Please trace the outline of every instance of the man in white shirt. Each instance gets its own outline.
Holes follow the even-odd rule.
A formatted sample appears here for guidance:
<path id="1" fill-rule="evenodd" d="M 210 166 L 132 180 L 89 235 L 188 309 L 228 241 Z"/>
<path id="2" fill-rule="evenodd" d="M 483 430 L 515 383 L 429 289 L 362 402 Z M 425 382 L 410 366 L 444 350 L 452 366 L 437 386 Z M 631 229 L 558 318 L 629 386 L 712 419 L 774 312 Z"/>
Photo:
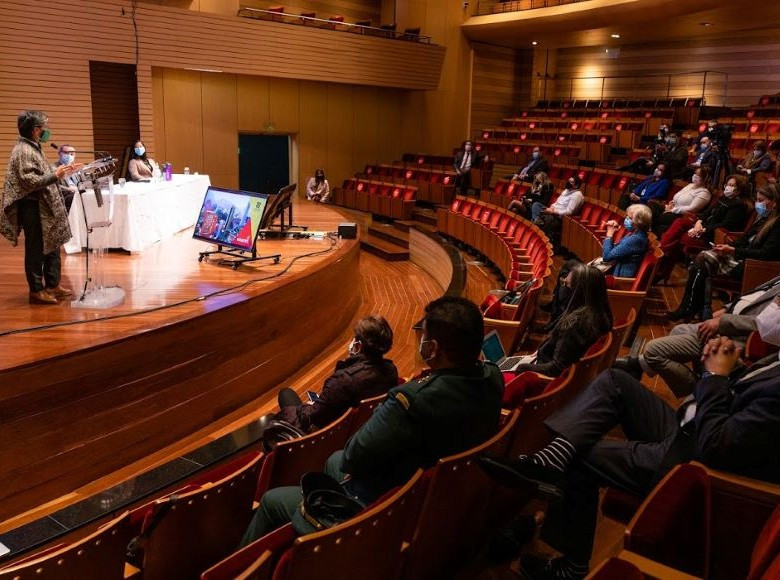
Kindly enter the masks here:
<path id="1" fill-rule="evenodd" d="M 554 246 L 557 246 L 557 240 L 560 234 L 562 226 L 562 217 L 576 215 L 580 210 L 584 202 L 584 197 L 580 189 L 582 181 L 579 176 L 574 175 L 567 181 L 567 186 L 554 203 L 547 207 L 538 202 L 534 203 L 531 208 L 532 219 L 540 226 L 550 239 Z"/>

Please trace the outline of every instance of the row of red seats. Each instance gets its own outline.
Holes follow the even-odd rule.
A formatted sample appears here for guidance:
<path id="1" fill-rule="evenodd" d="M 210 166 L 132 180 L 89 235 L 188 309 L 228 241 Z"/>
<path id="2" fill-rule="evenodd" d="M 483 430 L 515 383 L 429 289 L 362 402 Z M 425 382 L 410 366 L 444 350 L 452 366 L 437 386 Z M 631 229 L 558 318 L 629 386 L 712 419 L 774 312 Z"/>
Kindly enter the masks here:
<path id="1" fill-rule="evenodd" d="M 417 195 L 417 186 L 401 186 L 390 183 L 377 182 L 352 178 L 344 181 L 341 187 L 334 188 L 332 200 L 334 204 L 352 209 L 364 211 L 394 219 L 407 220 L 411 219 Z"/>
<path id="2" fill-rule="evenodd" d="M 651 132 L 650 128 L 649 117 L 640 119 L 618 119 L 606 120 L 606 117 L 602 119 L 550 120 L 533 117 L 525 119 L 504 119 L 504 121 L 512 121 L 511 125 L 502 123 L 502 127 L 487 127 L 483 133 L 483 138 L 516 138 L 517 132 L 525 130 L 532 130 L 552 132 L 559 131 L 582 131 L 587 132 L 594 131 L 621 131 L 626 130 Z M 506 134 L 514 134 L 509 136 Z"/>
<path id="3" fill-rule="evenodd" d="M 556 145 L 551 145 L 544 142 L 506 143 L 487 142 L 477 141 L 475 145 L 475 149 L 488 155 L 498 163 L 520 166 L 525 164 L 527 158 L 535 147 L 539 147 L 541 154 L 549 159 L 557 159 L 559 163 L 575 163 L 583 159 L 595 161 L 603 161 L 608 158 L 610 145 L 606 142 L 611 138 L 603 137 L 604 143 L 598 142 L 584 143 L 572 146 Z"/>
<path id="4" fill-rule="evenodd" d="M 383 165 L 366 165 L 362 173 L 356 174 L 356 178 L 371 181 L 381 181 L 405 186 L 412 185 L 417 187 L 417 195 L 416 199 L 437 204 L 448 203 L 454 195 L 454 187 L 456 174 L 452 167 L 448 170 L 430 169 L 422 169 L 416 166 Z"/>
<path id="5" fill-rule="evenodd" d="M 692 108 L 701 106 L 703 98 L 697 97 L 666 97 L 635 99 L 609 98 L 603 99 L 576 99 L 542 100 L 537 102 L 536 109 L 552 110 L 559 109 L 571 109 L 575 110 L 592 109 L 673 109 L 685 107 Z"/>

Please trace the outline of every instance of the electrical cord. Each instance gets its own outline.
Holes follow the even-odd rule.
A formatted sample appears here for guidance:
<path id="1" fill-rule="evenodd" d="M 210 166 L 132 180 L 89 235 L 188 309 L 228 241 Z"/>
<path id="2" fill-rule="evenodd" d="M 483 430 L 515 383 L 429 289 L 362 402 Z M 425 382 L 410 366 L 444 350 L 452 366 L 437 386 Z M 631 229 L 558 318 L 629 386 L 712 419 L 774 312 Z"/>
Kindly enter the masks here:
<path id="1" fill-rule="evenodd" d="M 127 313 L 117 314 L 94 318 L 78 320 L 73 320 L 0 332 L 0 337 L 71 326 L 103 321 L 108 321 L 133 317 L 145 314 L 167 310 L 188 304 L 225 296 L 239 292 L 252 285 L 257 283 L 269 281 L 282 276 L 298 261 L 302 259 L 326 254 L 334 250 L 337 244 L 337 238 L 331 232 L 326 236 L 331 245 L 326 249 L 295 256 L 291 259 L 284 269 L 269 276 L 247 280 L 237 285 L 219 290 L 203 295 L 160 306 Z"/>

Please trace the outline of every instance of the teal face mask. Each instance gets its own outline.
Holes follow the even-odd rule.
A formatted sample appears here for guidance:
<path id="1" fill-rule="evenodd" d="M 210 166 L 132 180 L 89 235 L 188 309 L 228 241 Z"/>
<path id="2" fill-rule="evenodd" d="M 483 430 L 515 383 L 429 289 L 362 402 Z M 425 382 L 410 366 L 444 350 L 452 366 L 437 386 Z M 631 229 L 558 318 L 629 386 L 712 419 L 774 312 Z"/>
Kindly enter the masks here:
<path id="1" fill-rule="evenodd" d="M 48 142 L 51 136 L 51 132 L 47 127 L 42 133 L 40 137 L 40 142 L 44 143 Z"/>

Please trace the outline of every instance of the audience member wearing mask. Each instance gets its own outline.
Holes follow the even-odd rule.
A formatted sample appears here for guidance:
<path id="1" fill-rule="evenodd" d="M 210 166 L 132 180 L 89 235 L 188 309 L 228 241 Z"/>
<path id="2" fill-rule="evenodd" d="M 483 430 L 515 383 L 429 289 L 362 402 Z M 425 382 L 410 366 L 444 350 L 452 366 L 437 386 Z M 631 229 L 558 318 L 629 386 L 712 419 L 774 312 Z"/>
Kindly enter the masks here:
<path id="1" fill-rule="evenodd" d="M 317 202 L 326 203 L 328 200 L 330 193 L 329 183 L 325 177 L 324 171 L 321 169 L 316 169 L 314 176 L 309 179 L 306 188 L 306 195 L 308 200 Z"/>
<path id="2" fill-rule="evenodd" d="M 531 217 L 545 232 L 555 246 L 560 235 L 563 216 L 570 216 L 578 214 L 584 202 L 584 197 L 580 189 L 582 181 L 579 176 L 575 175 L 568 180 L 566 189 L 562 191 L 555 202 L 551 205 L 546 207 L 538 202 L 531 204 Z"/>
<path id="3" fill-rule="evenodd" d="M 618 207 L 625 210 L 630 204 L 647 204 L 653 200 L 662 201 L 666 199 L 671 183 L 668 174 L 666 163 L 660 163 L 653 171 L 651 175 L 641 182 L 629 193 L 622 196 L 618 202 Z"/>
<path id="4" fill-rule="evenodd" d="M 65 201 L 66 211 L 69 212 L 75 195 L 78 194 L 78 185 L 79 177 L 75 174 L 71 173 L 58 181 L 59 187 Z M 76 151 L 74 147 L 68 144 L 60 145 L 58 152 L 58 159 L 55 164 L 55 168 L 61 166 L 70 166 L 74 164 L 76 160 Z"/>
<path id="5" fill-rule="evenodd" d="M 348 408 L 357 407 L 361 400 L 383 394 L 398 384 L 398 372 L 392 361 L 382 357 L 391 349 L 393 341 L 393 332 L 387 320 L 380 316 L 370 316 L 360 319 L 354 329 L 354 335 L 349 345 L 347 358 L 338 362 L 333 374 L 326 379 L 319 397 L 310 404 L 304 404 L 292 388 L 283 388 L 278 395 L 278 401 L 281 411 L 273 418 L 285 421 L 306 432 L 311 432 L 324 427 L 340 417 Z"/>
<path id="6" fill-rule="evenodd" d="M 760 140 L 753 143 L 753 149 L 740 164 L 736 166 L 736 171 L 740 174 L 747 176 L 751 183 L 755 183 L 756 174 L 769 172 L 772 168 L 773 161 L 768 151 L 766 141 Z"/>
<path id="7" fill-rule="evenodd" d="M 709 340 L 717 335 L 725 336 L 733 340 L 738 346 L 743 347 L 751 333 L 756 330 L 756 319 L 780 294 L 780 276 L 742 294 L 716 311 L 710 319 L 697 323 L 676 325 L 668 335 L 653 339 L 646 343 L 642 354 L 637 357 L 618 358 L 612 366 L 627 372 L 639 380 L 645 372 L 651 377 L 660 376 L 677 398 L 690 395 L 703 370 L 701 363 L 702 348 Z"/>
<path id="8" fill-rule="evenodd" d="M 391 389 L 386 400 L 374 412 L 370 418 L 349 440 L 344 449 L 333 454 L 325 467 L 325 472 L 341 482 L 344 492 L 366 506 L 388 491 L 407 482 L 417 469 L 432 467 L 443 457 L 463 452 L 482 443 L 495 434 L 499 426 L 504 385 L 501 373 L 496 365 L 479 361 L 484 337 L 484 325 L 481 312 L 475 304 L 461 297 L 442 297 L 428 304 L 423 318 L 419 354 L 431 370 L 425 376 Z M 264 494 L 242 541 L 244 545 L 289 522 L 302 503 L 301 487 L 291 486 L 272 489 Z"/>
<path id="9" fill-rule="evenodd" d="M 679 216 L 687 214 L 696 215 L 708 205 L 711 199 L 710 184 L 710 172 L 708 168 L 704 167 L 696 169 L 691 178 L 691 182 L 673 196 L 672 200 L 663 206 L 654 205 L 653 210 L 654 216 L 653 229 L 658 235 L 662 235 Z"/>
<path id="10" fill-rule="evenodd" d="M 712 175 L 718 160 L 709 137 L 702 137 L 698 147 L 698 151 L 693 162 L 686 167 L 681 173 L 680 177 L 685 180 L 689 180 L 698 168 L 707 168 L 710 175 Z"/>
<path id="11" fill-rule="evenodd" d="M 558 293 L 561 303 L 565 304 L 565 309 L 551 324 L 550 333 L 540 345 L 535 354 L 536 358 L 534 362 L 519 365 L 515 372 L 519 375 L 527 372 L 552 377 L 557 377 L 573 364 L 582 358 L 593 344 L 602 336 L 611 331 L 613 320 L 608 298 L 605 276 L 598 268 L 579 263 L 567 275 Z M 528 397 L 538 395 L 546 382 L 533 375 L 529 375 L 512 383 L 511 388 L 505 390 L 503 402 L 504 407 L 517 407 Z"/>
<path id="12" fill-rule="evenodd" d="M 712 317 L 710 278 L 715 275 L 726 276 L 738 280 L 742 278 L 744 271 L 744 261 L 748 258 L 765 261 L 773 261 L 780 260 L 780 222 L 778 218 L 778 200 L 780 200 L 780 184 L 767 184 L 758 189 L 755 206 L 757 217 L 753 224 L 741 237 L 731 244 L 716 244 L 709 250 L 702 251 L 697 255 L 689 269 L 687 285 L 678 309 L 668 314 L 668 318 L 674 321 L 699 315 L 702 321 Z"/>
<path id="13" fill-rule="evenodd" d="M 597 519 L 600 487 L 615 487 L 635 495 L 645 496 L 676 465 L 690 461 L 698 461 L 712 468 L 774 483 L 780 483 L 780 362 L 777 352 L 747 367 L 739 367 L 741 349 L 727 337 L 716 337 L 707 342 L 701 359 L 706 370 L 696 384 L 692 395 L 676 410 L 630 375 L 618 370 L 605 370 L 579 395 L 543 422 L 555 437 L 548 445 L 531 455 L 522 455 L 512 460 L 484 458 L 481 463 L 491 475 L 508 485 L 534 486 L 550 495 L 562 497 L 556 512 L 549 514 L 541 536 L 562 555 L 554 558 L 524 555 L 519 566 L 524 578 L 577 579 L 587 576 Z M 757 331 L 765 342 L 780 347 L 780 301 L 776 301 L 756 318 Z M 621 426 L 627 440 L 605 438 L 616 426 Z"/>
<path id="14" fill-rule="evenodd" d="M 660 242 L 663 255 L 659 261 L 656 276 L 657 280 L 668 280 L 671 275 L 674 265 L 685 253 L 690 254 L 707 249 L 714 240 L 715 231 L 720 228 L 730 231 L 743 231 L 748 219 L 750 211 L 746 200 L 749 193 L 749 184 L 743 176 L 731 175 L 727 179 L 722 192 L 716 202 L 700 213 L 698 219 L 688 215 L 679 216 L 661 237 Z"/>
<path id="15" fill-rule="evenodd" d="M 540 172 L 548 172 L 548 162 L 542 155 L 539 147 L 534 147 L 534 148 L 526 166 L 518 170 L 510 179 L 528 182 L 534 181 L 535 176 Z"/>
<path id="16" fill-rule="evenodd" d="M 128 164 L 128 175 L 132 181 L 150 181 L 155 175 L 159 175 L 160 171 L 159 168 L 153 159 L 148 158 L 145 146 L 143 142 L 139 140 L 135 142 L 131 158 Z"/>
<path id="17" fill-rule="evenodd" d="M 614 244 L 613 237 L 621 225 L 613 220 L 606 222 L 606 235 L 602 248 L 602 262 L 614 264 L 610 272 L 614 276 L 630 278 L 637 274 L 639 267 L 647 252 L 649 246 L 648 233 L 652 220 L 652 212 L 646 205 L 634 204 L 627 208 L 625 217 L 622 225 L 628 233 L 618 242 Z"/>
<path id="18" fill-rule="evenodd" d="M 540 171 L 535 175 L 531 189 L 520 199 L 513 199 L 509 204 L 507 208 L 508 210 L 520 213 L 527 213 L 534 203 L 539 203 L 543 206 L 549 205 L 554 190 L 554 186 L 550 181 L 546 173 Z"/>
<path id="19" fill-rule="evenodd" d="M 456 173 L 455 186 L 455 190 L 465 196 L 471 186 L 471 170 L 479 166 L 483 160 L 474 149 L 472 141 L 468 140 L 464 142 L 463 149 L 456 154 L 453 164 L 453 168 Z"/>

